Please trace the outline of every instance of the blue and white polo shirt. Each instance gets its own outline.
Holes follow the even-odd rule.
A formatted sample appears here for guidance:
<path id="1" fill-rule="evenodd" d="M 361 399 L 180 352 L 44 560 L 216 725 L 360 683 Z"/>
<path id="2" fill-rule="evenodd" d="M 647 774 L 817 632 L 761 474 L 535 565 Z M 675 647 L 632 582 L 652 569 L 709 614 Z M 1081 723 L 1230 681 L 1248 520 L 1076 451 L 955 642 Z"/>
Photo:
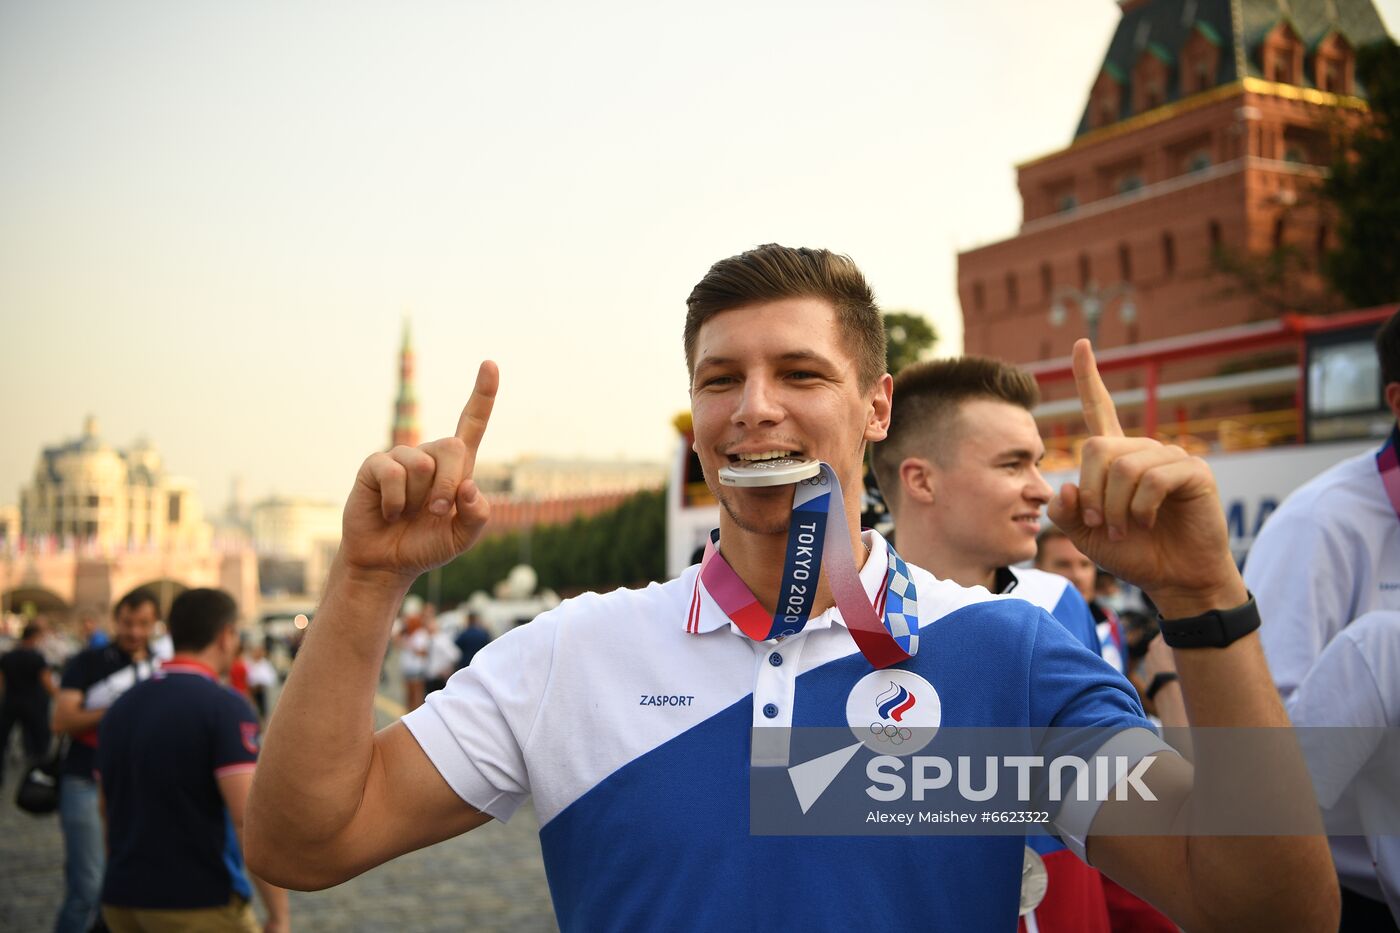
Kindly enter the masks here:
<path id="1" fill-rule="evenodd" d="M 404 722 L 449 785 L 471 806 L 503 821 L 533 795 L 549 884 L 561 929 L 566 930 L 661 929 L 835 928 L 842 925 L 933 930 L 1011 929 L 1016 923 L 1024 845 L 1022 836 L 783 837 L 750 835 L 749 780 L 754 726 L 847 726 L 847 697 L 870 670 L 834 608 L 810 620 L 803 632 L 778 642 L 754 642 L 745 637 L 698 584 L 694 565 L 677 579 L 640 590 L 577 597 L 491 643 Z M 1132 762 L 1160 749 L 1128 684 L 1051 616 L 1029 603 L 941 581 L 911 566 L 919 594 L 920 648 L 916 657 L 899 665 L 936 688 L 944 727 L 1095 726 L 1136 730 Z M 871 553 L 860 575 L 872 603 L 879 594 L 887 565 L 885 541 L 872 531 L 865 539 Z M 1065 805 L 1059 818 L 1062 837 L 1080 847 L 1097 807 Z"/>
<path id="2" fill-rule="evenodd" d="M 1009 567 L 998 570 L 995 583 L 998 593 L 1012 598 L 1023 599 L 1047 611 L 1091 651 L 1102 654 L 1102 643 L 1092 611 L 1081 595 L 1068 578 L 1034 568 L 1024 567 Z"/>

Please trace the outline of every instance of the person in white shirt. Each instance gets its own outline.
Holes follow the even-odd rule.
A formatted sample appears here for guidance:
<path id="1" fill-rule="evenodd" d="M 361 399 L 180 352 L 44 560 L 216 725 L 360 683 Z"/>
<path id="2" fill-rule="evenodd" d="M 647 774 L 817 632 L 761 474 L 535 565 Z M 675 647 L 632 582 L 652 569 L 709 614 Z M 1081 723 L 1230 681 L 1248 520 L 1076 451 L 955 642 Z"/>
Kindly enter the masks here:
<path id="1" fill-rule="evenodd" d="M 1400 315 L 1395 314 L 1380 328 L 1376 340 L 1384 398 L 1397 423 L 1379 451 L 1363 453 L 1337 464 L 1295 491 L 1266 521 L 1247 558 L 1243 578 L 1257 600 L 1262 617 L 1261 640 L 1276 687 L 1287 702 L 1326 649 L 1354 620 L 1374 611 L 1400 611 L 1400 387 Z M 1378 902 L 1374 867 L 1358 840 L 1338 835 L 1331 843 L 1343 886 L 1343 919 L 1385 907 Z M 1308 705 L 1309 720 L 1315 725 L 1332 725 L 1318 717 L 1326 713 L 1313 698 Z M 1366 691 L 1363 681 L 1337 681 L 1338 689 Z M 1337 697 L 1337 704 L 1356 702 L 1359 697 Z"/>
<path id="2" fill-rule="evenodd" d="M 262 644 L 254 644 L 251 649 L 248 665 L 247 680 L 250 693 L 260 717 L 265 718 L 267 714 L 267 704 L 270 691 L 275 687 L 278 681 L 277 671 L 267 656 L 265 648 Z"/>
<path id="3" fill-rule="evenodd" d="M 433 618 L 428 622 L 427 629 L 429 639 L 426 658 L 426 692 L 431 693 L 444 687 L 448 678 L 456 671 L 461 652 L 455 644 L 451 633 L 443 628 L 438 619 Z"/>
<path id="4" fill-rule="evenodd" d="M 406 709 L 410 711 L 422 705 L 426 692 L 428 654 L 431 638 L 422 615 L 412 615 L 407 618 L 396 639 L 399 657 L 400 673 L 404 684 Z"/>
<path id="5" fill-rule="evenodd" d="M 1292 493 L 1266 521 L 1248 555 L 1244 571 L 1245 582 L 1255 596 L 1262 615 L 1261 640 L 1276 684 L 1286 700 L 1330 641 L 1351 621 L 1372 610 L 1400 610 L 1400 472 L 1381 468 L 1388 449 L 1393 462 L 1400 428 L 1400 316 L 1399 312 L 1383 325 L 1376 338 L 1385 401 L 1397 422 L 1380 451 L 1362 453 L 1335 465 Z"/>
<path id="6" fill-rule="evenodd" d="M 1290 698 L 1287 709 L 1296 727 L 1347 727 L 1342 729 L 1302 729 L 1302 742 L 1318 796 L 1329 818 L 1353 834 L 1359 827 L 1366 835 L 1333 836 L 1333 855 L 1344 886 L 1366 896 L 1371 903 L 1344 896 L 1342 929 L 1394 930 L 1400 919 L 1400 823 L 1400 743 L 1395 730 L 1400 727 L 1400 611 L 1378 611 L 1367 614 L 1344 628 L 1329 644 Z"/>

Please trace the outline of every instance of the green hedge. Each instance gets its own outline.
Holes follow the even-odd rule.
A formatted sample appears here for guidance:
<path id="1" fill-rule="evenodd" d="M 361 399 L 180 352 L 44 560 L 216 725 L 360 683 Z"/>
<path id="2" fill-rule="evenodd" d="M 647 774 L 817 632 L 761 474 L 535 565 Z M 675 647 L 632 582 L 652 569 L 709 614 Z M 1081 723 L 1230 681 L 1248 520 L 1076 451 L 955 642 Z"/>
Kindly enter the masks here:
<path id="1" fill-rule="evenodd" d="M 529 563 L 537 573 L 540 587 L 567 594 L 592 589 L 604 590 L 663 579 L 665 571 L 665 490 L 642 491 L 613 509 L 590 518 L 578 518 L 567 524 L 534 528 L 527 541 L 520 531 L 486 539 L 441 569 L 439 600 L 444 607 L 454 606 L 480 589 L 489 593 L 518 564 Z M 411 592 L 425 597 L 429 591 L 427 575 L 415 582 Z"/>

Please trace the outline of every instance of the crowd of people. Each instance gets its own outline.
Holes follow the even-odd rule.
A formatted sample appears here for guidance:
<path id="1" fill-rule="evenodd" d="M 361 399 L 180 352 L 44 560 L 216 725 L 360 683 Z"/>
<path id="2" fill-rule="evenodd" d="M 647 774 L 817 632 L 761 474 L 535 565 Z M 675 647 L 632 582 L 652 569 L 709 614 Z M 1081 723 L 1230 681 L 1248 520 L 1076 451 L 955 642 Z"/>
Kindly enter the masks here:
<path id="1" fill-rule="evenodd" d="M 55 625 L 41 612 L 18 624 L 18 639 L 0 635 L 0 786 L 5 783 L 7 762 L 22 780 L 35 769 L 53 771 L 58 780 L 58 825 L 64 844 L 63 896 L 54 927 L 55 931 L 197 929 L 202 924 L 224 924 L 229 929 L 257 929 L 249 903 L 254 890 L 263 898 L 269 931 L 288 928 L 286 894 L 243 870 L 238 835 L 260 733 L 283 675 L 270 658 L 266 639 L 239 632 L 236 606 L 223 591 L 203 589 L 180 594 L 162 621 L 157 595 L 144 588 L 127 593 L 113 606 L 109 622 L 92 610 L 80 611 L 71 625 Z M 477 614 L 464 607 L 438 617 L 431 604 L 406 602 L 399 648 L 410 708 L 469 661 L 492 637 Z M 190 851 L 191 841 L 203 864 L 170 855 Z M 213 760 L 212 780 L 195 765 Z M 11 732 L 18 732 L 19 754 L 11 754 Z M 235 834 L 227 839 L 224 815 Z"/>
<path id="2" fill-rule="evenodd" d="M 247 901 L 251 891 L 236 840 L 269 692 L 279 679 L 260 642 L 245 651 L 232 599 L 219 590 L 191 589 L 175 599 L 164 621 L 155 593 L 139 588 L 121 597 L 112 608 L 110 629 L 94 611 L 81 612 L 76 622 L 82 645 L 38 615 L 24 624 L 19 642 L 0 658 L 4 692 L 0 761 L 8 757 L 11 721 L 23 727 L 22 780 L 35 769 L 56 773 L 58 826 L 64 844 L 63 895 L 53 928 L 60 933 L 216 928 L 258 929 Z M 287 930 L 286 894 L 261 885 L 270 930 Z"/>
<path id="3" fill-rule="evenodd" d="M 857 923 L 893 928 L 1136 931 L 1213 928 L 1393 930 L 1400 911 L 1400 852 L 1385 826 L 1363 836 L 1128 836 L 1095 830 L 1126 812 L 1122 796 L 1057 814 L 1047 833 L 1017 836 L 757 837 L 749 834 L 748 756 L 788 764 L 786 742 L 751 737 L 767 727 L 845 724 L 841 711 L 871 677 L 932 698 L 942 726 L 1094 727 L 1129 767 L 1151 754 L 1165 760 L 1157 795 L 1185 812 L 1204 781 L 1229 785 L 1224 761 L 1161 741 L 1164 727 L 1400 726 L 1400 314 L 1382 327 L 1377 342 L 1385 401 L 1396 423 L 1382 448 L 1337 465 L 1295 493 L 1264 526 L 1242 576 L 1234 561 L 1209 467 L 1175 447 L 1124 435 L 1086 341 L 1075 347 L 1076 378 L 1089 431 L 1079 481 L 1055 491 L 1041 475 L 1036 381 L 1012 364 L 974 357 L 913 364 L 893 379 L 883 372 L 883 332 L 868 284 L 845 256 L 769 245 L 716 263 L 690 296 L 685 336 L 697 450 L 720 507 L 720 525 L 700 563 L 666 584 L 572 600 L 494 641 L 468 605 L 443 613 L 404 600 L 415 577 L 471 548 L 490 514 L 471 473 L 498 388 L 494 364 L 483 364 L 454 436 L 368 457 L 347 505 L 341 550 L 262 747 L 261 724 L 277 675 L 258 644 L 244 652 L 231 598 L 213 589 L 183 592 L 168 612 L 169 655 L 161 661 L 151 646 L 159 603 L 141 590 L 116 604 L 110 638 L 96 628 L 54 681 L 37 621 L 1 659 L 4 739 L 17 723 L 31 761 L 44 755 L 52 731 L 65 737 L 60 799 L 67 889 L 57 930 L 88 930 L 99 910 L 111 930 L 152 930 L 161 918 L 252 928 L 251 896 L 260 895 L 272 930 L 289 926 L 285 890 L 329 887 L 391 857 L 502 819 L 532 795 L 561 928 L 829 928 Z M 821 462 L 827 557 L 814 587 L 788 590 L 799 504 L 788 486 L 720 482 L 725 471 L 759 462 Z M 1376 784 L 1357 781 L 1375 748 L 1313 776 L 1321 806 L 1367 812 Z M 379 733 L 366 728 L 386 649 L 393 644 L 402 670 L 407 715 Z M 858 525 L 866 452 L 894 523 L 888 538 Z M 1301 755 L 1272 778 L 1285 793 L 1311 793 Z M 906 858 L 919 883 L 891 888 L 886 866 Z M 770 897 L 769 868 L 797 871 L 784 898 Z M 171 859 L 171 833 L 192 834 L 197 858 Z M 873 604 L 889 611 L 874 627 L 860 619 Z"/>
<path id="4" fill-rule="evenodd" d="M 396 650 L 404 689 L 404 707 L 407 712 L 422 706 L 427 694 L 443 689 L 451 675 L 468 666 L 473 658 L 493 638 L 479 613 L 464 603 L 454 610 L 439 614 L 433 604 L 412 598 L 405 600 L 404 611 L 395 629 L 393 643 Z"/>

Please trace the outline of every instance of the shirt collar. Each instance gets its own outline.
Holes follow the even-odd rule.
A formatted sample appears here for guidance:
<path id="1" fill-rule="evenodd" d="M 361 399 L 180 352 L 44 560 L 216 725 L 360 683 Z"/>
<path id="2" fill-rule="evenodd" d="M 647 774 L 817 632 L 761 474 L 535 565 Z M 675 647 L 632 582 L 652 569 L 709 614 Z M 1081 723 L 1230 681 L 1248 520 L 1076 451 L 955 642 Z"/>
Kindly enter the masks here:
<path id="1" fill-rule="evenodd" d="M 744 638 L 748 638 L 708 594 L 700 580 L 697 566 L 692 600 L 686 620 L 687 630 L 697 633 L 707 633 L 727 625 L 733 633 Z M 873 605 L 884 585 L 889 563 L 887 543 L 879 533 L 873 530 L 864 530 L 861 541 L 869 548 L 869 555 L 859 575 L 867 597 Z M 838 608 L 832 607 L 818 616 L 809 619 L 802 632 L 826 628 L 834 622 L 845 625 Z"/>
<path id="2" fill-rule="evenodd" d="M 159 672 L 162 676 L 175 673 L 184 674 L 192 674 L 206 677 L 211 680 L 217 681 L 218 677 L 215 671 L 206 664 L 189 656 L 177 655 L 161 665 Z"/>
<path id="3" fill-rule="evenodd" d="M 997 594 L 1006 594 L 1012 592 L 1019 583 L 1019 578 L 1010 567 L 1004 566 L 996 569 L 994 576 L 993 592 Z"/>

